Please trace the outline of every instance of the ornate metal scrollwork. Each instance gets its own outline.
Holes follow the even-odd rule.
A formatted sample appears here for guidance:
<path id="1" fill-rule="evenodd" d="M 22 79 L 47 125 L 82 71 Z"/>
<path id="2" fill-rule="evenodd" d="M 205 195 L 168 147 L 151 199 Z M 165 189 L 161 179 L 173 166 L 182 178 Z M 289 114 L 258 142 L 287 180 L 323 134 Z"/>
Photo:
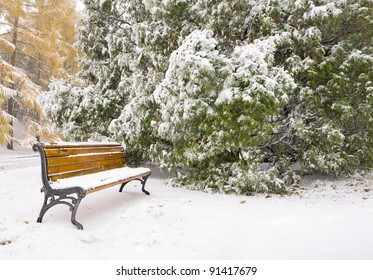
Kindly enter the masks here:
<path id="1" fill-rule="evenodd" d="M 79 206 L 80 202 L 84 196 L 84 194 L 78 193 L 77 192 L 77 197 L 72 196 L 68 196 L 64 194 L 59 195 L 47 193 L 48 192 L 43 191 L 45 196 L 43 205 L 40 212 L 37 222 L 41 223 L 44 215 L 50 208 L 56 205 L 61 204 L 67 205 L 72 213 L 71 218 L 71 222 L 79 229 L 83 229 L 83 226 L 78 222 L 77 222 L 75 218 L 77 210 Z"/>
<path id="2" fill-rule="evenodd" d="M 81 201 L 85 196 L 85 192 L 83 188 L 79 187 L 74 187 L 58 190 L 59 189 L 54 189 L 50 186 L 47 174 L 48 167 L 47 164 L 46 156 L 43 149 L 40 144 L 36 144 L 32 146 L 34 151 L 39 151 L 41 158 L 41 162 L 42 170 L 41 168 L 43 186 L 41 190 L 44 194 L 44 201 L 37 222 L 41 223 L 44 215 L 50 208 L 56 205 L 61 204 L 67 205 L 72 213 L 71 216 L 71 222 L 79 229 L 83 229 L 83 227 L 80 223 L 76 221 L 76 213 L 78 208 Z M 77 195 L 75 197 L 71 195 Z"/>

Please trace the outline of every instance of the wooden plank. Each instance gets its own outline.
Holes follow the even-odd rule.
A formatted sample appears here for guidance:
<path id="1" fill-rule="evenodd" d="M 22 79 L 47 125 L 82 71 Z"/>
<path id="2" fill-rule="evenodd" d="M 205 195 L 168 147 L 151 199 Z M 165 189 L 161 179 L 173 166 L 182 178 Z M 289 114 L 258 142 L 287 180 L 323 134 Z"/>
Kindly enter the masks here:
<path id="1" fill-rule="evenodd" d="M 51 176 L 55 175 L 59 173 L 70 172 L 80 170 L 89 169 L 111 165 L 115 165 L 122 164 L 123 167 L 125 164 L 125 160 L 122 156 L 121 158 L 118 158 L 106 160 L 90 161 L 91 162 L 76 163 L 67 165 L 63 165 L 53 166 L 48 168 L 48 174 Z"/>
<path id="2" fill-rule="evenodd" d="M 122 146 L 117 146 L 119 147 L 97 147 L 93 148 L 91 147 L 85 148 L 87 147 L 73 148 L 60 148 L 46 149 L 45 152 L 47 157 L 57 157 L 75 155 L 86 154 L 95 153 L 99 153 L 120 152 L 124 153 L 124 150 Z"/>
<path id="3" fill-rule="evenodd" d="M 80 148 L 85 147 L 89 148 L 89 147 L 93 148 L 98 147 L 110 147 L 121 146 L 121 144 L 113 142 L 114 143 L 101 143 L 87 142 L 83 142 L 81 143 L 60 143 L 42 144 L 42 145 L 44 149 L 64 148 Z"/>
<path id="4" fill-rule="evenodd" d="M 95 154 L 80 156 L 79 155 L 75 156 L 57 157 L 47 158 L 48 167 L 63 165 L 66 165 L 78 163 L 90 162 L 102 160 L 116 159 L 120 158 L 124 158 L 124 153 L 118 152 L 120 153 Z"/>
<path id="5" fill-rule="evenodd" d="M 149 175 L 152 172 L 147 172 L 142 174 L 141 174 L 125 179 L 114 182 L 100 186 L 97 187 L 92 189 L 87 190 L 86 193 L 87 194 L 93 193 L 110 187 L 117 185 L 134 180 L 135 179 L 142 178 L 145 176 Z"/>
<path id="6" fill-rule="evenodd" d="M 49 176 L 48 177 L 51 182 L 55 181 L 59 179 L 69 178 L 72 177 L 79 176 L 96 173 L 99 172 L 112 169 L 119 168 L 123 167 L 123 164 L 115 164 L 117 165 L 112 165 L 103 167 L 86 169 L 69 172 L 61 173 L 55 175 Z"/>

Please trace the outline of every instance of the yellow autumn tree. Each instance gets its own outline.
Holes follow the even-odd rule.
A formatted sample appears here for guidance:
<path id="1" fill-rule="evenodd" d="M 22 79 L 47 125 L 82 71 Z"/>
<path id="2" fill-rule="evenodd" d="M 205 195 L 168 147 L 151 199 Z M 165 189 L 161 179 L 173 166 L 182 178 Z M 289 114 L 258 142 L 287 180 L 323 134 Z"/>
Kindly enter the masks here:
<path id="1" fill-rule="evenodd" d="M 30 66 L 34 68 L 33 75 L 35 82 L 43 86 L 47 85 L 51 76 L 58 78 L 62 77 L 66 79 L 69 75 L 77 73 L 79 69 L 76 57 L 77 52 L 73 45 L 75 41 L 76 32 L 75 27 L 76 22 L 79 20 L 79 16 L 75 9 L 75 1 L 71 0 L 35 0 L 36 11 L 29 14 L 28 28 L 34 31 L 26 34 L 28 42 L 34 42 L 25 46 L 25 51 L 28 55 L 27 59 Z"/>
<path id="2" fill-rule="evenodd" d="M 13 141 L 25 145 L 30 144 L 35 141 L 35 136 L 55 137 L 47 121 L 41 114 L 41 109 L 36 101 L 39 94 L 47 85 L 51 77 L 59 78 L 74 74 L 78 71 L 76 59 L 77 53 L 73 45 L 75 41 L 75 24 L 79 18 L 78 14 L 75 10 L 75 1 L 71 0 L 0 0 L 0 140 L 2 144 L 7 143 L 9 149 L 13 149 Z M 13 137 L 13 122 L 20 118 L 26 126 L 26 138 L 21 142 Z"/>

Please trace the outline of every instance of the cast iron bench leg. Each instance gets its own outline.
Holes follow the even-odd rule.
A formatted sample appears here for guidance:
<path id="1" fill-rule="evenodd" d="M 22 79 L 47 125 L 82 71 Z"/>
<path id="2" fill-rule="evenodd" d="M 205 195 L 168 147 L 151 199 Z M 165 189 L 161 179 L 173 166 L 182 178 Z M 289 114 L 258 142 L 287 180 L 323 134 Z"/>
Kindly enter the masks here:
<path id="1" fill-rule="evenodd" d="M 150 193 L 146 190 L 145 189 L 145 185 L 147 180 L 149 176 L 150 175 L 143 177 L 141 182 L 142 186 L 142 193 L 143 191 L 146 195 L 150 195 Z"/>
<path id="2" fill-rule="evenodd" d="M 43 205 L 40 212 L 37 222 L 40 223 L 42 222 L 44 214 L 51 208 L 56 205 L 61 204 L 67 205 L 72 213 L 71 216 L 71 221 L 77 228 L 78 229 L 83 229 L 83 226 L 78 222 L 77 222 L 75 218 L 77 210 L 81 201 L 84 197 L 84 194 L 78 193 L 77 194 L 77 198 L 71 196 L 61 195 L 55 195 L 48 193 L 43 190 L 42 191 L 45 195 Z M 66 201 L 63 200 L 65 199 L 71 200 L 71 203 Z"/>
<path id="3" fill-rule="evenodd" d="M 38 223 L 41 223 L 44 215 L 48 209 L 49 209 L 54 205 L 53 203 L 55 200 L 54 196 L 49 194 L 45 193 L 43 189 L 40 191 L 44 192 L 44 201 L 41 209 L 40 212 L 39 216 L 37 220 Z M 50 202 L 48 205 L 48 201 L 50 198 Z"/>
<path id="4" fill-rule="evenodd" d="M 76 215 L 77 210 L 81 201 L 83 197 L 82 197 L 79 195 L 78 194 L 78 199 L 74 201 L 73 202 L 74 206 L 71 208 L 70 209 L 72 212 L 71 218 L 71 222 L 77 227 L 77 229 L 83 230 L 83 225 L 76 221 L 75 217 Z"/>
<path id="5" fill-rule="evenodd" d="M 142 186 L 142 193 L 143 191 L 146 195 L 150 195 L 150 193 L 146 190 L 145 189 L 145 185 L 147 180 L 150 175 L 147 175 L 140 179 L 141 178 L 135 179 L 133 180 L 137 180 L 141 182 Z M 130 182 L 125 182 L 124 184 L 123 182 L 120 188 L 119 192 L 122 192 L 123 189 L 127 183 L 128 183 Z"/>

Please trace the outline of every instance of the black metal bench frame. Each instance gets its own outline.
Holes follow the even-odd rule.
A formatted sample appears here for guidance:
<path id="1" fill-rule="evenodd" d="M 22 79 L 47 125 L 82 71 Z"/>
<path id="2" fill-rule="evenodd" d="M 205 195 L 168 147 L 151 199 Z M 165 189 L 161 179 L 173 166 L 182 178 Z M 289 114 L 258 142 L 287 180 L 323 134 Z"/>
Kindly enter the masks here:
<path id="1" fill-rule="evenodd" d="M 76 221 L 76 213 L 82 199 L 86 196 L 87 192 L 84 188 L 77 186 L 61 189 L 56 189 L 52 188 L 48 179 L 48 167 L 47 158 L 43 146 L 39 143 L 33 145 L 33 151 L 39 152 L 41 159 L 41 164 L 42 186 L 41 190 L 44 194 L 44 201 L 39 215 L 37 220 L 38 224 L 42 222 L 44 215 L 49 209 L 56 205 L 61 204 L 67 205 L 72 213 L 71 216 L 71 221 L 78 229 L 83 230 L 83 225 Z M 119 192 L 121 192 L 126 184 L 132 181 L 136 180 L 140 181 L 142 186 L 142 191 L 147 195 L 151 194 L 145 189 L 145 185 L 147 180 L 151 173 L 150 173 L 140 178 L 134 178 L 122 183 Z"/>

